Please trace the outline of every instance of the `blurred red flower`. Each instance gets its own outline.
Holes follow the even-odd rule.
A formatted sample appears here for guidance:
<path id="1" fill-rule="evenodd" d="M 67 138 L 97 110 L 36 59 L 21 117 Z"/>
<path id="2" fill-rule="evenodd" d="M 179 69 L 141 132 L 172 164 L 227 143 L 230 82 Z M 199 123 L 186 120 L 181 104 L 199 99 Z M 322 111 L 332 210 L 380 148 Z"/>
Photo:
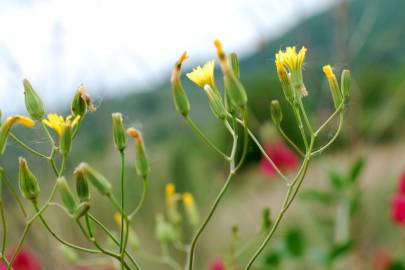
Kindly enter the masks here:
<path id="1" fill-rule="evenodd" d="M 223 261 L 221 260 L 223 259 L 218 259 L 216 260 L 210 264 L 209 269 L 210 270 L 225 270 L 225 265 Z"/>
<path id="2" fill-rule="evenodd" d="M 12 266 L 14 270 L 41 270 L 42 268 L 39 262 L 34 255 L 34 254 L 26 250 L 20 250 Z M 4 270 L 7 269 L 5 265 L 1 263 L 0 266 L 0 270 Z M 11 257 L 12 256 L 8 256 L 10 261 Z"/>
<path id="3" fill-rule="evenodd" d="M 391 203 L 391 212 L 392 220 L 396 223 L 405 226 L 405 194 L 398 194 L 393 197 Z"/>
<path id="4" fill-rule="evenodd" d="M 376 251 L 374 255 L 374 262 L 373 262 L 375 270 L 388 270 L 392 262 L 392 259 L 390 253 L 383 249 L 380 249 Z"/>
<path id="5" fill-rule="evenodd" d="M 271 144 L 266 144 L 264 148 L 269 157 L 273 160 L 274 164 L 282 171 L 292 170 L 297 167 L 299 161 L 297 155 L 285 144 L 281 141 L 278 141 Z M 268 174 L 274 175 L 277 173 L 271 163 L 263 156 L 262 157 L 260 162 L 260 166 L 261 172 L 265 175 L 270 175 Z"/>

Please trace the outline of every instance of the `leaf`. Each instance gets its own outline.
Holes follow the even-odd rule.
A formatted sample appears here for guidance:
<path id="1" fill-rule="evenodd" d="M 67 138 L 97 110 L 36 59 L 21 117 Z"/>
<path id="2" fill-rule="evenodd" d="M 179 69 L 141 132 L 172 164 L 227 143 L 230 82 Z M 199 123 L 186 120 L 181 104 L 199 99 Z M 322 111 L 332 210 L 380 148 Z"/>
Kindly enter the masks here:
<path id="1" fill-rule="evenodd" d="M 312 190 L 306 190 L 300 193 L 300 199 L 302 199 L 307 201 L 318 202 L 324 204 L 329 204 L 333 201 L 332 196 L 328 193 L 322 191 Z"/>
<path id="2" fill-rule="evenodd" d="M 353 242 L 350 240 L 347 241 L 336 245 L 331 249 L 331 250 L 328 257 L 328 261 L 331 262 L 342 256 L 346 255 L 353 247 Z"/>
<path id="3" fill-rule="evenodd" d="M 285 240 L 286 246 L 288 253 L 294 257 L 298 257 L 302 255 L 304 251 L 305 241 L 303 235 L 301 231 L 297 229 L 291 229 L 287 234 Z"/>
<path id="4" fill-rule="evenodd" d="M 345 185 L 345 181 L 341 175 L 339 173 L 334 170 L 331 170 L 329 174 L 329 179 L 331 183 L 334 187 L 338 189 L 342 189 Z"/>
<path id="5" fill-rule="evenodd" d="M 354 182 L 357 180 L 365 165 L 365 159 L 362 157 L 361 157 L 357 159 L 352 166 L 349 173 L 349 181 L 353 183 Z"/>

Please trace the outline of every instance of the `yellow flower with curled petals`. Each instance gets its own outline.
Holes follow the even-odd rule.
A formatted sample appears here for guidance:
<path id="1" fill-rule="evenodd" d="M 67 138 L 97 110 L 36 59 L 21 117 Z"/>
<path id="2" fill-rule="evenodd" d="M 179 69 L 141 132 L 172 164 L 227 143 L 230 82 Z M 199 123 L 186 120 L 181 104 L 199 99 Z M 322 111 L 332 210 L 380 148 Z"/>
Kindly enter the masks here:
<path id="1" fill-rule="evenodd" d="M 209 85 L 212 89 L 216 89 L 214 75 L 215 64 L 214 60 L 210 60 L 205 64 L 201 67 L 201 66 L 194 68 L 192 72 L 188 73 L 186 76 L 192 81 L 196 84 L 203 89 L 207 85 Z"/>
<path id="2" fill-rule="evenodd" d="M 280 50 L 276 55 L 275 62 L 277 70 L 279 74 L 284 76 L 284 72 L 287 72 L 290 76 L 291 82 L 293 87 L 301 91 L 301 96 L 305 96 L 308 94 L 305 87 L 304 82 L 303 84 L 302 69 L 307 49 L 304 47 L 301 48 L 297 54 L 296 47 L 292 47 L 288 46 L 290 47 L 286 47 L 285 51 Z"/>
<path id="3" fill-rule="evenodd" d="M 72 122 L 72 116 L 70 115 L 65 118 L 64 117 L 57 114 L 48 114 L 47 119 L 43 119 L 42 122 L 46 125 L 52 129 L 60 136 L 62 133 L 64 126 L 69 126 L 72 128 L 77 124 L 80 118 L 80 116 L 75 117 Z"/>

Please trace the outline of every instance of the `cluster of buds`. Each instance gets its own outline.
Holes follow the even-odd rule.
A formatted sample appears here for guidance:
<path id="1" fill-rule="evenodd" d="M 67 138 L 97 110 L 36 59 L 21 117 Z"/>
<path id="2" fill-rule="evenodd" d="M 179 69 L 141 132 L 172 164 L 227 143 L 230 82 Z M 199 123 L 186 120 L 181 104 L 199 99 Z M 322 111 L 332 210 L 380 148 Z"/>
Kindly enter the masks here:
<path id="1" fill-rule="evenodd" d="M 244 109 L 248 100 L 246 92 L 240 80 L 239 62 L 236 53 L 226 54 L 220 41 L 215 39 L 214 44 L 216 48 L 218 57 L 224 80 L 224 94 L 221 94 L 215 82 L 215 61 L 211 60 L 202 66 L 197 67 L 187 74 L 187 78 L 194 83 L 206 93 L 211 110 L 218 119 L 224 120 L 228 115 L 228 113 L 233 113 L 240 109 Z M 175 105 L 177 111 L 185 117 L 188 116 L 190 109 L 190 103 L 181 81 L 181 71 L 182 63 L 188 58 L 185 51 L 176 63 L 173 70 L 171 80 L 173 97 Z"/>

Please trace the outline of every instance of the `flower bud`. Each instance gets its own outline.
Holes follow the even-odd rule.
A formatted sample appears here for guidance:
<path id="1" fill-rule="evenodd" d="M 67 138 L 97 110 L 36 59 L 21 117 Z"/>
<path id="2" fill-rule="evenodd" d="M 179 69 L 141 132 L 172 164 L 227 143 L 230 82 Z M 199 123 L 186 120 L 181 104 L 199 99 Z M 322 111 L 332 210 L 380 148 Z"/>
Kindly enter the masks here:
<path id="1" fill-rule="evenodd" d="M 331 92 L 331 93 L 335 108 L 338 108 L 340 105 L 342 101 L 342 94 L 339 88 L 339 86 L 337 80 L 333 71 L 330 65 L 326 65 L 324 66 L 323 67 L 323 71 L 325 74 L 327 78 Z"/>
<path id="2" fill-rule="evenodd" d="M 69 213 L 73 215 L 76 211 L 77 209 L 77 205 L 72 193 L 65 178 L 66 177 L 59 177 L 57 180 L 57 186 L 60 193 L 61 197 L 63 203 L 67 209 Z"/>
<path id="3" fill-rule="evenodd" d="M 200 219 L 199 213 L 196 207 L 194 199 L 191 193 L 187 192 L 182 195 L 182 197 L 183 203 L 185 208 L 188 219 L 191 225 L 195 227 L 199 225 Z"/>
<path id="4" fill-rule="evenodd" d="M 271 226 L 270 209 L 268 208 L 264 208 L 262 211 L 262 219 L 261 230 L 263 231 L 267 231 L 269 230 Z"/>
<path id="5" fill-rule="evenodd" d="M 174 242 L 177 238 L 177 234 L 172 224 L 169 223 L 165 221 L 163 216 L 159 214 L 156 218 L 156 223 L 157 221 L 156 228 L 156 236 L 158 240 L 162 243 L 167 243 Z"/>
<path id="6" fill-rule="evenodd" d="M 127 128 L 127 133 L 130 137 L 134 138 L 135 144 L 135 151 L 136 155 L 135 160 L 135 165 L 138 176 L 145 177 L 149 174 L 150 168 L 148 158 L 145 150 L 143 138 L 140 132 L 134 128 L 129 128 L 128 130 Z"/>
<path id="7" fill-rule="evenodd" d="M 341 91 L 344 98 L 346 98 L 349 96 L 351 84 L 351 77 L 350 70 L 344 69 L 341 75 Z"/>
<path id="8" fill-rule="evenodd" d="M 66 154 L 70 152 L 72 147 L 72 125 L 70 124 L 63 124 L 62 127 L 60 137 L 60 150 L 61 154 Z"/>
<path id="9" fill-rule="evenodd" d="M 271 115 L 274 125 L 278 126 L 281 124 L 283 117 L 282 111 L 278 100 L 272 100 L 270 108 Z"/>
<path id="10" fill-rule="evenodd" d="M 112 114 L 113 128 L 113 134 L 115 147 L 120 151 L 124 150 L 126 146 L 126 136 L 124 127 L 123 122 L 122 114 L 120 113 L 114 113 Z"/>
<path id="11" fill-rule="evenodd" d="M 232 68 L 235 75 L 239 80 L 240 78 L 240 67 L 238 57 L 236 53 L 232 53 L 230 54 L 231 64 Z"/>
<path id="12" fill-rule="evenodd" d="M 25 98 L 25 102 L 26 108 L 31 117 L 36 120 L 40 120 L 43 117 L 44 113 L 44 107 L 42 101 L 38 95 L 33 88 L 30 82 L 26 79 L 24 79 L 23 82 Z"/>
<path id="13" fill-rule="evenodd" d="M 226 118 L 227 113 L 222 100 L 221 96 L 208 85 L 204 85 L 204 91 L 205 91 L 208 97 L 209 105 L 213 113 L 217 118 L 222 120 Z"/>
<path id="14" fill-rule="evenodd" d="M 243 86 L 234 72 L 232 68 L 229 64 L 224 51 L 221 43 L 218 39 L 213 42 L 217 49 L 217 54 L 220 61 L 222 71 L 224 75 L 224 86 L 226 94 L 230 96 L 230 101 L 237 107 L 244 107 L 247 103 L 247 97 L 246 92 Z"/>
<path id="15" fill-rule="evenodd" d="M 80 89 L 84 88 L 83 85 L 80 85 L 78 90 L 77 90 L 75 95 L 72 100 L 71 105 L 71 114 L 75 116 L 81 116 L 81 117 L 86 113 L 87 109 L 87 105 L 85 101 L 82 97 L 82 91 L 84 91 Z"/>
<path id="16" fill-rule="evenodd" d="M 32 172 L 29 168 L 27 162 L 24 158 L 20 157 L 19 160 L 19 175 L 18 179 L 20 191 L 23 196 L 24 197 L 29 200 L 35 201 L 37 199 L 40 192 L 40 188 L 36 178 Z"/>
<path id="17" fill-rule="evenodd" d="M 8 117 L 4 123 L 0 126 L 0 154 L 3 154 L 5 149 L 9 132 L 13 125 L 17 123 L 29 127 L 35 126 L 35 122 L 31 119 L 27 117 L 18 115 L 14 116 Z"/>
<path id="18" fill-rule="evenodd" d="M 83 202 L 79 204 L 74 214 L 74 218 L 77 219 L 81 218 L 83 216 L 88 212 L 90 208 L 90 204 L 87 202 Z"/>
<path id="19" fill-rule="evenodd" d="M 75 169 L 74 175 L 75 173 L 76 185 L 76 192 L 79 198 L 80 202 L 86 202 L 90 201 L 91 197 L 87 180 L 84 177 L 82 171 L 76 170 Z"/>
<path id="20" fill-rule="evenodd" d="M 171 78 L 172 92 L 173 98 L 175 105 L 177 111 L 185 117 L 189 114 L 190 109 L 190 105 L 189 100 L 186 94 L 181 81 L 181 67 L 183 62 L 187 59 L 187 55 L 185 51 L 176 63 L 173 69 Z"/>
<path id="21" fill-rule="evenodd" d="M 165 196 L 167 211 L 168 220 L 172 223 L 175 224 L 180 224 L 181 222 L 181 216 L 178 210 L 177 206 L 177 202 L 179 197 L 176 193 L 175 186 L 173 183 L 167 183 L 165 187 Z"/>
<path id="22" fill-rule="evenodd" d="M 102 194 L 108 196 L 111 194 L 112 187 L 110 183 L 102 174 L 95 170 L 86 163 L 83 162 L 79 164 L 79 165 L 75 170 L 74 172 L 77 176 L 77 174 L 81 174 L 84 178 L 85 180 L 89 182 Z"/>
<path id="23" fill-rule="evenodd" d="M 281 62 L 279 61 L 275 61 L 276 65 L 277 73 L 282 87 L 283 93 L 286 99 L 289 103 L 293 104 L 296 98 L 295 93 L 291 85 L 290 78 L 285 68 Z"/>

